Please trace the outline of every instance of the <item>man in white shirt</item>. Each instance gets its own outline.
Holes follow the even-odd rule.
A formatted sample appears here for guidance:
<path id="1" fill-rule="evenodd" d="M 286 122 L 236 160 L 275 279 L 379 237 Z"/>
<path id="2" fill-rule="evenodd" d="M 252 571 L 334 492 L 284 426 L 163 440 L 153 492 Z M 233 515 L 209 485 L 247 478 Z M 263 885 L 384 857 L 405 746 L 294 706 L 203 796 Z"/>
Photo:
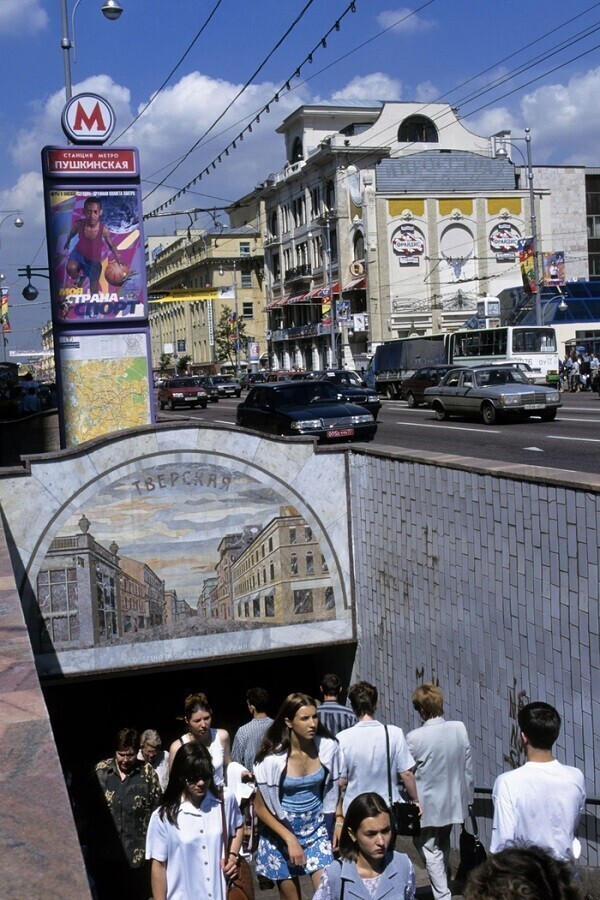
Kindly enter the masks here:
<path id="1" fill-rule="evenodd" d="M 376 792 L 388 802 L 388 777 L 386 736 L 383 724 L 375 719 L 379 694 L 374 686 L 366 682 L 358 682 L 349 689 L 348 698 L 358 721 L 356 725 L 342 731 L 337 735 L 342 757 L 340 784 L 342 796 L 338 805 L 336 827 L 340 826 L 349 805 L 354 798 L 365 791 Z M 399 801 L 398 777 L 399 775 L 410 798 L 418 804 L 418 799 L 414 776 L 411 770 L 415 763 L 407 747 L 402 729 L 393 725 L 387 726 L 389 738 L 392 791 L 392 802 Z"/>
<path id="2" fill-rule="evenodd" d="M 552 748 L 560 732 L 561 719 L 556 709 L 545 702 L 533 702 L 523 707 L 518 714 L 518 722 L 528 761 L 521 767 L 501 775 L 496 779 L 493 790 L 494 813 L 490 851 L 495 853 L 508 846 L 530 844 L 546 849 L 556 858 L 570 862 L 574 860 L 573 844 L 575 831 L 584 808 L 586 795 L 583 774 L 576 768 L 560 764 L 552 755 Z"/>
<path id="3" fill-rule="evenodd" d="M 452 825 L 464 822 L 473 799 L 473 773 L 469 738 L 464 724 L 459 721 L 446 721 L 443 716 L 444 708 L 443 692 L 437 685 L 426 683 L 416 689 L 412 697 L 413 706 L 423 721 L 423 725 L 407 734 L 408 747 L 415 760 L 415 778 L 422 809 L 421 834 L 414 838 L 414 844 L 425 862 L 435 900 L 452 900 L 447 878 Z"/>

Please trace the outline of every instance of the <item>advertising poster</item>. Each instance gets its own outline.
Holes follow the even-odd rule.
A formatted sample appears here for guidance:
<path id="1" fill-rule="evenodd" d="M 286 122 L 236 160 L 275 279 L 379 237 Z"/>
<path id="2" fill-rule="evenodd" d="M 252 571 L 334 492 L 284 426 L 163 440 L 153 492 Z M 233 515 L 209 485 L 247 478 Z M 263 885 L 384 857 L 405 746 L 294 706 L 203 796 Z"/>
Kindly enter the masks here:
<path id="1" fill-rule="evenodd" d="M 144 248 L 141 227 L 141 196 L 137 187 L 94 188 L 86 185 L 85 189 L 54 185 L 47 190 L 46 198 L 53 319 L 55 323 L 70 326 L 78 322 L 89 324 L 113 320 L 117 322 L 144 319 L 147 315 L 145 288 L 145 271 Z"/>
<path id="2" fill-rule="evenodd" d="M 72 447 L 89 440 L 128 428 L 151 424 L 154 420 L 151 388 L 152 384 L 150 367 L 149 340 L 147 329 L 100 332 L 96 331 L 78 332 L 62 331 L 57 335 L 58 345 L 57 351 L 58 377 L 63 399 L 63 446 Z"/>
<path id="3" fill-rule="evenodd" d="M 543 285 L 560 285 L 565 283 L 565 260 L 564 251 L 555 251 L 553 252 L 543 252 L 542 257 L 543 281 Z"/>
<path id="4" fill-rule="evenodd" d="M 519 252 L 519 263 L 524 287 L 527 292 L 532 294 L 536 292 L 537 288 L 535 277 L 534 246 L 532 238 L 524 238 L 519 240 L 518 244 Z"/>

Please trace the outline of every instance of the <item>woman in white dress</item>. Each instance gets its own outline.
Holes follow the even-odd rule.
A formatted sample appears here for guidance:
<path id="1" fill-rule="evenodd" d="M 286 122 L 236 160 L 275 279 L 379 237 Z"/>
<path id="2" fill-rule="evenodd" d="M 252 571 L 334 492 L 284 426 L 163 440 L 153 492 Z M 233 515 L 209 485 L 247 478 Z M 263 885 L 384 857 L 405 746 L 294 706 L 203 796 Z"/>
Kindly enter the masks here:
<path id="1" fill-rule="evenodd" d="M 216 787 L 213 780 L 213 765 L 207 749 L 194 743 L 186 743 L 176 752 L 170 772 L 168 784 L 161 803 L 151 816 L 146 839 L 146 858 L 151 860 L 152 900 L 212 900 L 227 896 L 227 880 L 235 880 L 243 837 L 243 817 L 233 795 L 225 789 Z M 225 841 L 223 835 L 223 812 L 226 825 Z"/>
<path id="2" fill-rule="evenodd" d="M 228 732 L 223 729 L 212 728 L 212 718 L 213 714 L 206 695 L 202 693 L 195 693 L 187 696 L 184 703 L 184 719 L 187 730 L 185 734 L 172 743 L 169 752 L 169 765 L 172 766 L 175 755 L 182 745 L 193 742 L 208 749 L 214 766 L 214 780 L 217 785 L 223 784 L 225 780 L 224 772 L 231 761 L 230 738 Z"/>
<path id="3" fill-rule="evenodd" d="M 343 897 L 376 900 L 381 897 L 392 897 L 396 900 L 415 900 L 415 875 L 413 866 L 406 854 L 396 852 L 392 850 L 394 837 L 388 806 L 379 794 L 370 792 L 360 794 L 352 800 L 345 816 L 339 842 L 340 859 L 334 862 L 326 868 L 313 900 L 339 900 Z"/>

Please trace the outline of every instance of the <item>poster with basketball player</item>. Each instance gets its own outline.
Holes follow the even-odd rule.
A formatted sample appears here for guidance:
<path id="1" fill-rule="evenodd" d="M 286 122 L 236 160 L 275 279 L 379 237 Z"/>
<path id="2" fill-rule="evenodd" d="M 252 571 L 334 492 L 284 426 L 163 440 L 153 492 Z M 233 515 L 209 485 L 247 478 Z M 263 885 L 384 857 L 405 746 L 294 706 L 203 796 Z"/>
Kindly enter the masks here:
<path id="1" fill-rule="evenodd" d="M 53 283 L 53 318 L 56 323 L 71 325 L 75 322 L 98 323 L 139 320 L 148 317 L 145 292 L 144 251 L 141 227 L 141 199 L 138 187 L 72 189 L 68 187 L 54 186 L 47 191 L 47 218 L 49 226 L 50 270 Z"/>

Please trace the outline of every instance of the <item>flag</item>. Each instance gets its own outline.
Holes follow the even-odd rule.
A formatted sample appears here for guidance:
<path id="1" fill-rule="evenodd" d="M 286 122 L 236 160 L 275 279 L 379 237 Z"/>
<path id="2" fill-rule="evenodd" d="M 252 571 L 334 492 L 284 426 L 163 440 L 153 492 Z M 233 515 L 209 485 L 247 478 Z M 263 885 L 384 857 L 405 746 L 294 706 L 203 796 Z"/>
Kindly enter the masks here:
<path id="1" fill-rule="evenodd" d="M 542 257 L 543 285 L 557 285 L 565 283 L 565 262 L 564 251 L 554 251 L 552 252 L 543 252 Z"/>
<path id="2" fill-rule="evenodd" d="M 7 289 L 0 289 L 0 329 L 1 333 L 7 333 L 12 332 L 8 318 L 9 294 Z"/>

